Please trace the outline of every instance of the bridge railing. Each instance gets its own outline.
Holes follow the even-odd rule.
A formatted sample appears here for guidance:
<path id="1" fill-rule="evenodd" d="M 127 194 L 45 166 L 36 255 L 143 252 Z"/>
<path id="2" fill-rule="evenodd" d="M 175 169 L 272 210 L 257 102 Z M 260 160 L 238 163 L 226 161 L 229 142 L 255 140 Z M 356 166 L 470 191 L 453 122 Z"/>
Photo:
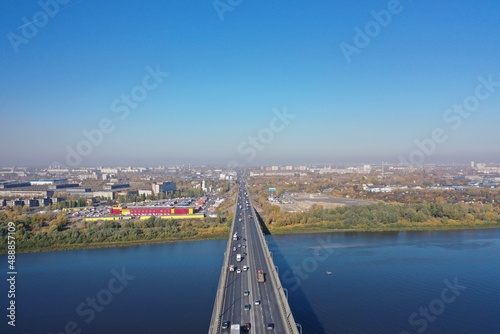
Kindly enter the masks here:
<path id="1" fill-rule="evenodd" d="M 290 308 L 282 286 L 270 252 L 266 241 L 263 233 L 259 233 L 258 233 L 260 242 L 261 242 L 263 250 L 265 254 L 266 261 L 272 273 L 268 273 L 271 279 L 273 284 L 276 288 L 275 292 L 279 306 L 282 319 L 287 328 L 287 332 L 291 334 L 299 334 L 293 315 Z M 256 212 L 251 200 L 250 198 L 250 204 L 254 221 L 258 224 Z M 258 226 L 259 230 L 262 232 L 262 228 Z"/>

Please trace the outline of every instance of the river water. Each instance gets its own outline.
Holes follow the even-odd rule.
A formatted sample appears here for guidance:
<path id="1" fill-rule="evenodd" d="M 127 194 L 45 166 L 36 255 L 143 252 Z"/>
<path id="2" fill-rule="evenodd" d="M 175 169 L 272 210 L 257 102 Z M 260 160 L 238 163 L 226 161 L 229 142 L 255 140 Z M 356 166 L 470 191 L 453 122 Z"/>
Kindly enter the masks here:
<path id="1" fill-rule="evenodd" d="M 500 230 L 476 230 L 472 231 L 359 233 L 339 233 L 273 236 L 266 236 L 284 287 L 288 288 L 290 305 L 296 321 L 302 325 L 304 333 L 491 333 L 500 334 Z M 16 327 L 7 326 L 7 286 L 5 279 L 0 286 L 0 305 L 4 312 L 0 333 L 207 333 L 226 244 L 225 240 L 170 243 L 114 248 L 28 254 L 17 254 L 16 307 Z M 7 279 L 7 256 L 1 255 L 0 261 Z"/>

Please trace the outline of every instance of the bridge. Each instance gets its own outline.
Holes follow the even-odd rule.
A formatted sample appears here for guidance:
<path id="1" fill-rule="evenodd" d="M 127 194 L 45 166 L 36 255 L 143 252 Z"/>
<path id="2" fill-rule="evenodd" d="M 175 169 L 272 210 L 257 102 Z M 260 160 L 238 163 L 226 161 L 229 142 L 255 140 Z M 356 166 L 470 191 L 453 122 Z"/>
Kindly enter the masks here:
<path id="1" fill-rule="evenodd" d="M 240 180 L 237 200 L 235 205 L 233 222 L 226 249 L 210 325 L 209 334 L 229 333 L 233 334 L 248 331 L 246 327 L 250 325 L 250 333 L 276 333 L 299 334 L 300 325 L 296 324 L 287 300 L 286 291 L 282 286 L 270 252 L 259 224 L 245 182 Z"/>

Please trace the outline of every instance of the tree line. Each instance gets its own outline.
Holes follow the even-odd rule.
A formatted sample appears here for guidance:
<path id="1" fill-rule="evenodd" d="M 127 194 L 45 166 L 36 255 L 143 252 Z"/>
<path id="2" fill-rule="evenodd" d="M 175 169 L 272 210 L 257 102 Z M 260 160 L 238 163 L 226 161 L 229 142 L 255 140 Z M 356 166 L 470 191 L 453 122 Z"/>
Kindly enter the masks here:
<path id="1" fill-rule="evenodd" d="M 226 226 L 221 226 L 216 219 L 206 220 L 188 220 L 162 219 L 154 217 L 144 220 L 98 221 L 87 221 L 81 220 L 71 221 L 62 213 L 49 213 L 28 215 L 24 214 L 18 215 L 13 211 L 0 213 L 0 246 L 2 250 L 6 250 L 7 236 L 8 232 L 7 225 L 11 220 L 16 226 L 16 246 L 19 251 L 34 249 L 53 248 L 68 246 L 84 246 L 89 244 L 110 243 L 122 243 L 134 241 L 146 241 L 191 238 L 201 234 L 220 233 L 228 230 Z"/>
<path id="2" fill-rule="evenodd" d="M 498 225 L 500 228 L 500 207 L 492 205 L 449 204 L 443 203 L 395 204 L 385 204 L 381 202 L 377 204 L 358 206 L 343 206 L 332 209 L 325 209 L 320 205 L 313 205 L 310 210 L 303 212 L 284 212 L 279 206 L 268 203 L 264 195 L 257 200 L 264 213 L 265 223 L 273 227 L 300 225 L 321 226 L 329 228 L 349 229 L 354 228 L 396 228 L 400 226 L 436 226 L 449 224 L 462 225 Z"/>

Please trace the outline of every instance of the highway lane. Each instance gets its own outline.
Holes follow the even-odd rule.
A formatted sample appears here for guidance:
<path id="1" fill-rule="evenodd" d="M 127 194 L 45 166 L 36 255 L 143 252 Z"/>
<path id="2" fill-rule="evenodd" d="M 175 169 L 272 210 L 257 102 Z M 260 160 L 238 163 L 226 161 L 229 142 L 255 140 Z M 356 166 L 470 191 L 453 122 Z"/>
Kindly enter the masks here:
<path id="1" fill-rule="evenodd" d="M 250 237 L 252 240 L 251 245 L 254 255 L 252 259 L 254 263 L 253 275 L 257 275 L 257 270 L 263 270 L 266 275 L 266 283 L 257 283 L 256 293 L 259 295 L 261 302 L 260 308 L 262 309 L 261 316 L 259 323 L 259 328 L 266 328 L 268 323 L 273 323 L 275 326 L 275 333 L 281 333 L 285 331 L 281 322 L 280 312 L 276 298 L 274 288 L 269 280 L 269 274 L 271 270 L 275 270 L 275 268 L 269 268 L 267 263 L 265 260 L 265 254 L 259 238 L 258 233 L 262 233 L 260 226 L 253 216 L 249 218 L 248 229 L 251 235 Z"/>

